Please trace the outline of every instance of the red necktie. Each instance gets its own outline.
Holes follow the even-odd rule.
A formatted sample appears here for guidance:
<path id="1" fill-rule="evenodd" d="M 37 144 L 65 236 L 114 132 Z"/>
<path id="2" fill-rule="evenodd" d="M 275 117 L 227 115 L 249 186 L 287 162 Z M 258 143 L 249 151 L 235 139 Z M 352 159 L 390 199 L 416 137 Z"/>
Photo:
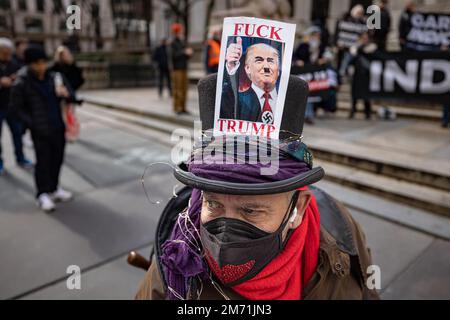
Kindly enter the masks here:
<path id="1" fill-rule="evenodd" d="M 266 92 L 263 94 L 264 102 L 261 118 L 262 116 L 262 121 L 267 124 L 273 124 L 274 116 L 273 118 L 273 113 L 271 107 L 269 103 L 269 99 L 271 99 L 270 93 Z"/>
<path id="2" fill-rule="evenodd" d="M 263 95 L 264 100 L 265 98 L 262 112 L 263 113 L 267 111 L 273 112 L 272 111 L 271 107 L 269 103 L 269 99 L 271 99 L 271 97 L 269 93 L 267 92 L 266 91 Z"/>

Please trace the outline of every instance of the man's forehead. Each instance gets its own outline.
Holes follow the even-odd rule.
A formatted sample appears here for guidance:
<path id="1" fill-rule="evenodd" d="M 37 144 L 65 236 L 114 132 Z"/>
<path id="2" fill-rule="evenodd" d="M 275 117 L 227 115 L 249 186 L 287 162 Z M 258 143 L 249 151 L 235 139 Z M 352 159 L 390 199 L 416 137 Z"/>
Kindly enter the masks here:
<path id="1" fill-rule="evenodd" d="M 262 57 L 272 57 L 276 58 L 278 56 L 277 53 L 272 50 L 268 48 L 256 48 L 252 53 L 251 51 L 251 55 L 253 58 Z"/>
<path id="2" fill-rule="evenodd" d="M 233 201 L 245 203 L 250 203 L 269 204 L 278 199 L 285 198 L 290 193 L 285 193 L 266 195 L 231 195 L 208 192 L 204 191 L 203 194 L 204 198 L 208 200 L 225 201 Z"/>

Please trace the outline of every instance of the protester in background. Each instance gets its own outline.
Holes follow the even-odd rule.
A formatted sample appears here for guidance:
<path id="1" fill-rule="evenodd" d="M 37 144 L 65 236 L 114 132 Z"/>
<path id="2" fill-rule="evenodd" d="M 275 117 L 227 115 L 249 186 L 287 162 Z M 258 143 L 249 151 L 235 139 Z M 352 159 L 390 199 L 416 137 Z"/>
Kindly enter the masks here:
<path id="1" fill-rule="evenodd" d="M 28 40 L 24 38 L 17 38 L 15 42 L 15 52 L 13 56 L 13 62 L 20 68 L 24 66 L 25 65 L 24 56 L 24 52 L 28 45 Z"/>
<path id="2" fill-rule="evenodd" d="M 173 97 L 173 108 L 175 113 L 179 115 L 182 114 L 189 114 L 186 110 L 186 104 L 188 85 L 188 79 L 187 72 L 189 59 L 193 54 L 192 48 L 188 47 L 182 35 L 183 28 L 181 24 L 176 23 L 172 25 L 172 31 L 174 38 L 171 45 L 172 75 Z"/>
<path id="3" fill-rule="evenodd" d="M 56 51 L 54 57 L 54 62 L 49 71 L 62 74 L 68 82 L 76 97 L 76 92 L 83 84 L 85 80 L 83 76 L 82 69 L 77 66 L 73 56 L 69 49 L 65 46 L 59 46 Z M 63 103 L 64 107 L 63 112 L 63 116 L 66 126 L 66 139 L 72 143 L 78 139 L 80 129 L 80 125 L 75 113 L 74 103 L 80 104 L 80 101 L 71 101 L 65 100 Z"/>
<path id="4" fill-rule="evenodd" d="M 16 76 L 16 74 L 18 67 L 12 60 L 12 55 L 14 48 L 12 41 L 7 38 L 0 38 L 0 175 L 4 174 L 4 166 L 2 156 L 1 140 L 2 126 L 4 119 L 9 127 L 11 133 L 14 146 L 16 161 L 19 166 L 26 168 L 32 167 L 32 163 L 27 159 L 25 158 L 23 150 L 22 137 L 23 128 L 19 120 L 14 113 L 9 110 L 9 103 L 10 89 Z"/>
<path id="5" fill-rule="evenodd" d="M 450 102 L 447 103 L 443 105 L 442 125 L 443 128 L 448 128 L 448 127 L 450 120 Z M 449 46 L 445 45 L 444 44 L 441 48 L 441 51 L 449 52 Z"/>
<path id="6" fill-rule="evenodd" d="M 398 28 L 399 36 L 399 41 L 402 51 L 406 50 L 407 49 L 406 45 L 407 37 L 412 27 L 410 20 L 412 13 L 413 15 L 416 11 L 416 2 L 411 0 L 406 2 L 405 8 L 401 15 Z"/>
<path id="7" fill-rule="evenodd" d="M 75 93 L 83 84 L 85 82 L 81 68 L 77 66 L 73 56 L 69 49 L 65 46 L 59 46 L 56 51 L 54 57 L 54 62 L 50 69 L 51 72 L 58 72 L 64 75 L 70 85 L 71 88 Z"/>
<path id="8" fill-rule="evenodd" d="M 315 26 L 319 27 L 321 32 L 321 43 L 325 45 L 325 46 L 329 46 L 330 44 L 330 33 L 327 26 L 327 22 L 326 18 L 319 18 L 312 21 L 312 25 Z"/>
<path id="9" fill-rule="evenodd" d="M 15 52 L 13 55 L 13 62 L 18 66 L 18 70 L 19 69 L 26 65 L 25 64 L 24 57 L 24 52 L 27 47 L 29 43 L 27 39 L 25 38 L 17 38 L 15 41 Z M 23 129 L 22 133 L 23 139 L 23 145 L 27 147 L 32 148 L 33 146 L 31 139 L 29 135 L 26 135 L 26 130 L 25 126 L 22 125 Z"/>
<path id="10" fill-rule="evenodd" d="M 326 45 L 321 43 L 321 31 L 319 27 L 315 26 L 312 26 L 307 29 L 304 37 L 302 42 L 298 46 L 294 52 L 293 59 L 294 64 L 301 67 L 306 65 L 313 64 L 325 64 L 325 59 L 323 58 L 324 52 L 325 54 Z"/>
<path id="11" fill-rule="evenodd" d="M 47 56 L 41 47 L 30 45 L 25 51 L 24 55 L 27 66 L 19 71 L 17 78 L 11 90 L 10 105 L 26 126 L 30 129 L 36 154 L 35 180 L 37 191 L 36 196 L 38 206 L 47 213 L 55 209 L 55 201 L 69 201 L 73 195 L 59 186 L 59 176 L 64 157 L 65 141 L 65 125 L 62 117 L 60 103 L 62 98 L 69 99 L 75 99 L 67 81 L 61 76 L 63 83 L 57 84 L 55 73 L 47 71 Z"/>
<path id="12" fill-rule="evenodd" d="M 293 60 L 295 65 L 301 67 L 311 65 L 322 65 L 329 64 L 333 57 L 331 53 L 327 48 L 326 45 L 321 42 L 321 31 L 319 27 L 315 26 L 311 26 L 306 32 L 302 43 L 300 43 L 294 53 Z M 305 123 L 310 124 L 314 124 L 315 110 L 314 112 L 315 101 L 309 98 L 306 108 L 305 117 Z M 330 100 L 320 102 L 325 110 L 334 112 L 336 109 L 336 88 L 330 89 L 334 92 L 330 92 Z"/>
<path id="13" fill-rule="evenodd" d="M 358 67 L 358 64 L 362 63 L 358 56 L 362 53 L 371 53 L 377 50 L 377 45 L 372 42 L 368 32 L 361 34 L 357 45 L 353 46 L 350 50 L 350 52 L 354 58 L 352 59 L 350 63 L 355 65 L 352 84 L 351 89 L 352 101 L 352 105 L 351 110 L 349 115 L 349 119 L 353 119 L 355 114 L 357 110 L 357 104 L 358 100 L 363 100 L 365 108 L 364 111 L 366 120 L 370 120 L 372 112 L 371 101 L 365 96 L 360 93 L 357 88 L 357 84 L 355 80 L 359 78 L 359 73 L 366 69 L 362 67 Z M 370 75 L 364 75 L 368 77 Z"/>
<path id="14" fill-rule="evenodd" d="M 445 104 L 447 105 L 443 105 L 443 110 L 442 123 L 442 127 L 447 129 L 450 121 L 450 104 Z"/>
<path id="15" fill-rule="evenodd" d="M 391 18 L 390 13 L 388 9 L 388 0 L 381 0 L 378 4 L 380 11 L 380 28 L 374 29 L 373 37 L 374 41 L 380 51 L 386 51 L 387 38 L 390 30 L 391 24 Z"/>
<path id="16" fill-rule="evenodd" d="M 220 56 L 221 36 L 221 30 L 214 30 L 211 38 L 207 41 L 205 62 L 207 74 L 217 73 L 218 72 L 219 60 Z"/>
<path id="17" fill-rule="evenodd" d="M 172 92 L 170 72 L 169 64 L 168 49 L 167 50 L 168 43 L 167 39 L 162 39 L 160 44 L 155 50 L 152 58 L 156 63 L 158 67 L 159 79 L 159 97 L 161 98 L 163 94 L 164 82 L 166 80 L 168 90 L 170 96 L 172 96 Z"/>
<path id="18" fill-rule="evenodd" d="M 364 13 L 364 8 L 362 5 L 358 4 L 353 7 L 350 12 L 350 16 L 345 20 L 350 22 L 364 24 L 366 23 L 366 21 Z M 350 53 L 348 48 L 341 48 L 338 50 L 341 50 L 340 57 L 342 57 L 339 64 L 339 75 L 344 77 L 347 73 L 347 69 L 350 62 L 352 58 L 352 56 Z"/>

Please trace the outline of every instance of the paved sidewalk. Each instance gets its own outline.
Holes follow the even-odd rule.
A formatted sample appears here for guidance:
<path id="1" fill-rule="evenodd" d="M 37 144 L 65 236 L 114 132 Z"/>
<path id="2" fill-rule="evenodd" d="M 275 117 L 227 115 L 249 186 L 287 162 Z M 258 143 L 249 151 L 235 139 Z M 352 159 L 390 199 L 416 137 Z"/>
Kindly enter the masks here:
<path id="1" fill-rule="evenodd" d="M 353 120 L 348 120 L 345 114 L 340 113 L 326 118 L 318 118 L 314 126 L 305 125 L 304 132 L 305 141 L 323 146 L 334 147 L 339 143 L 339 148 L 345 148 L 351 151 L 355 150 L 359 147 L 364 149 L 364 156 L 380 158 L 404 166 L 411 166 L 432 171 L 438 174 L 446 176 L 450 176 L 450 129 L 441 128 L 439 123 L 427 121 L 400 119 L 393 121 L 383 121 L 374 119 L 370 121 L 363 120 L 362 112 Z M 90 102 L 122 107 L 136 112 L 170 119 L 175 123 L 180 123 L 192 126 L 193 120 L 199 118 L 198 109 L 198 95 L 195 87 L 191 86 L 189 90 L 187 108 L 191 115 L 176 116 L 172 110 L 171 99 L 167 97 L 160 99 L 157 94 L 157 90 L 151 88 L 94 90 L 84 91 L 80 95 Z"/>
<path id="2" fill-rule="evenodd" d="M 34 185 L 31 171 L 25 171 L 15 166 L 9 133 L 6 129 L 2 138 L 8 175 L 0 178 L 0 251 L 3 255 L 0 265 L 0 298 L 47 299 L 131 299 L 144 275 L 143 271 L 128 266 L 125 261 L 125 255 L 129 250 L 137 248 L 142 255 L 148 255 L 161 209 L 148 203 L 139 180 L 147 164 L 154 162 L 169 161 L 170 142 L 156 143 L 152 131 L 141 127 L 130 129 L 131 125 L 106 116 L 87 105 L 78 112 L 82 126 L 80 141 L 68 145 L 62 176 L 62 185 L 76 193 L 74 201 L 59 205 L 57 211 L 51 214 L 39 212 L 34 203 Z M 382 297 L 389 299 L 450 299 L 450 242 L 394 223 L 351 207 L 351 213 L 364 229 L 375 262 L 382 270 L 381 281 Z M 351 197 L 382 210 L 383 206 L 368 198 L 376 198 L 327 181 L 321 181 L 318 185 L 338 198 Z M 80 265 L 82 272 L 82 290 L 68 290 L 66 286 L 66 267 L 73 264 Z M 173 175 L 161 169 L 151 180 L 157 194 L 166 194 L 173 184 Z M 26 154 L 32 158 L 32 149 L 26 148 Z M 388 206 L 388 211 L 396 210 L 394 206 Z"/>

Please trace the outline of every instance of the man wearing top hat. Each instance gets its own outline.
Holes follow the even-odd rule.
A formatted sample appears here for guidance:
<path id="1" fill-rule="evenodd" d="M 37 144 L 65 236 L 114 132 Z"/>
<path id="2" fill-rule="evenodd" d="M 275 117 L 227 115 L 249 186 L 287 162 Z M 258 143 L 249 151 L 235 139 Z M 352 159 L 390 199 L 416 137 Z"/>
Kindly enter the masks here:
<path id="1" fill-rule="evenodd" d="M 239 72 L 240 62 L 242 55 L 242 39 L 237 37 L 236 42 L 229 45 L 226 52 L 226 58 L 223 91 L 222 96 L 220 118 L 231 119 L 236 119 L 273 124 L 278 94 L 276 86 L 280 73 L 280 54 L 276 48 L 264 43 L 259 43 L 249 46 L 246 51 L 244 62 L 244 70 L 246 75 L 252 84 L 245 90 L 236 94 L 239 86 Z"/>
<path id="2" fill-rule="evenodd" d="M 377 291 L 367 286 L 368 276 L 367 269 L 373 263 L 361 228 L 342 204 L 323 191 L 311 185 L 320 180 L 324 174 L 323 168 L 313 166 L 312 156 L 307 147 L 302 141 L 302 134 L 306 101 L 308 93 L 307 84 L 301 79 L 291 76 L 289 80 L 279 138 L 263 141 L 245 136 L 236 136 L 223 139 L 216 137 L 193 150 L 191 158 L 175 167 L 174 176 L 187 186 L 170 200 L 163 212 L 158 224 L 150 266 L 136 296 L 137 299 L 239 299 L 262 300 L 339 299 L 378 299 Z M 216 75 L 210 75 L 199 82 L 199 101 L 202 130 L 213 129 Z M 278 170 L 271 174 L 262 174 L 263 163 L 259 161 L 262 151 L 269 152 L 279 160 Z M 220 153 L 226 142 L 236 146 L 243 146 Z M 256 156 L 249 153 L 250 147 L 255 144 L 260 147 Z M 206 161 L 195 161 L 200 153 Z"/>

